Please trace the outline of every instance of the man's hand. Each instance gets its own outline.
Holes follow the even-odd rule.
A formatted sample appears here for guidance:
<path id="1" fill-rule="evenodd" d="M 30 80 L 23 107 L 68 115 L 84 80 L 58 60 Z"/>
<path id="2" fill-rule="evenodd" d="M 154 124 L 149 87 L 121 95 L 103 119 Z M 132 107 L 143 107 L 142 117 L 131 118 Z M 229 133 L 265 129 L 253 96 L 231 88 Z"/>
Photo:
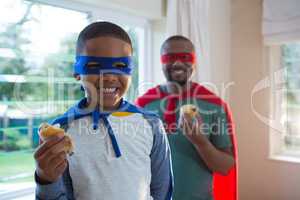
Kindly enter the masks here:
<path id="1" fill-rule="evenodd" d="M 179 127 L 182 128 L 184 134 L 188 140 L 194 144 L 206 144 L 208 141 L 207 137 L 206 137 L 201 129 L 202 129 L 202 120 L 199 114 L 196 114 L 196 116 L 192 118 L 190 115 L 186 114 L 182 114 L 182 115 L 179 122 Z"/>
<path id="2" fill-rule="evenodd" d="M 34 154 L 34 158 L 36 162 L 36 173 L 42 182 L 49 182 L 51 183 L 56 181 L 62 175 L 65 170 L 67 166 L 67 161 L 66 156 L 67 156 L 64 150 L 64 147 L 67 142 L 68 144 L 66 137 L 60 138 L 62 137 L 53 136 L 42 143 L 36 150 Z"/>
<path id="3" fill-rule="evenodd" d="M 201 118 L 198 113 L 193 119 L 188 114 L 183 114 L 180 120 L 179 125 L 183 130 L 183 132 L 186 137 L 196 148 L 199 155 L 205 163 L 210 170 L 214 172 L 217 172 L 223 175 L 226 175 L 234 164 L 234 160 L 232 156 L 232 153 L 230 149 L 226 149 L 220 150 L 213 146 L 212 144 L 206 136 L 203 130 L 203 124 Z"/>

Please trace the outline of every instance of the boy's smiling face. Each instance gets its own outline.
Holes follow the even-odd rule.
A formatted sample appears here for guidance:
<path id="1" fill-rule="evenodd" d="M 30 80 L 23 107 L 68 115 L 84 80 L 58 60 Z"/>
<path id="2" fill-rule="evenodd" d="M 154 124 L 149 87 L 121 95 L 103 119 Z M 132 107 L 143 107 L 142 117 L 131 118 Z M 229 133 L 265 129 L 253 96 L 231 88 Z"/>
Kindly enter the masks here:
<path id="1" fill-rule="evenodd" d="M 106 74 L 102 74 L 98 75 L 81 75 L 80 78 L 85 89 L 87 98 L 91 104 L 95 105 L 96 102 L 100 107 L 102 109 L 106 111 L 114 110 L 118 108 L 120 101 L 127 91 L 130 85 L 131 81 L 131 76 L 126 75 Z M 99 37 L 87 40 L 84 47 L 82 52 L 80 55 L 88 56 L 105 57 L 126 57 L 131 56 L 132 52 L 131 46 L 126 42 L 117 38 L 107 36 L 103 37 Z"/>

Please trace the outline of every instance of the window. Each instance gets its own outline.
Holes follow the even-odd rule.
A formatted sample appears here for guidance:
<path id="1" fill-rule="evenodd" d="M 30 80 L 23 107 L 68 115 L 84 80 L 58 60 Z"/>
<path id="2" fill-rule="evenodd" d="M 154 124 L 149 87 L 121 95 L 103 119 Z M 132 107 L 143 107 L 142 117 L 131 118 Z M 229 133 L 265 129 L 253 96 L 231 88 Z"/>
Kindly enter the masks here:
<path id="1" fill-rule="evenodd" d="M 8 197 L 14 198 L 21 194 L 24 199 L 33 199 L 34 184 L 33 179 L 34 166 L 33 153 L 34 149 L 38 144 L 37 128 L 41 122 L 47 121 L 62 113 L 79 99 L 83 97 L 83 93 L 80 89 L 80 85 L 75 80 L 72 75 L 75 55 L 75 43 L 79 32 L 90 22 L 97 20 L 111 21 L 121 25 L 129 34 L 133 43 L 135 69 L 133 75 L 133 83 L 126 98 L 131 102 L 137 97 L 138 85 L 143 79 L 144 73 L 143 68 L 149 65 L 145 55 L 149 52 L 149 27 L 146 20 L 132 17 L 120 12 L 106 10 L 77 3 L 68 3 L 64 0 L 60 1 L 50 0 L 46 1 L 6 0 L 0 0 L 0 7 L 0 166 L 0 199 Z M 18 193 L 16 190 L 23 191 Z"/>
<path id="2" fill-rule="evenodd" d="M 293 161 L 299 161 L 300 153 L 300 75 L 300 42 L 293 42 L 271 47 L 271 62 L 272 62 L 271 66 L 274 72 L 274 67 L 278 66 L 274 73 L 273 83 L 274 91 L 273 98 L 274 103 L 272 107 L 273 116 L 276 122 L 279 126 L 272 131 L 271 136 L 271 156 L 276 158 Z"/>
<path id="3" fill-rule="evenodd" d="M 80 30 L 88 23 L 89 19 L 87 13 L 75 11 L 38 3 L 32 1 L 10 0 L 1 0 L 0 5 L 0 124 L 0 161 L 1 165 L 0 174 L 0 179 L 1 189 L 0 198 L 17 197 L 18 195 L 17 190 L 29 193 L 28 199 L 33 199 L 32 194 L 34 190 L 33 175 L 35 164 L 33 158 L 33 150 L 38 144 L 37 127 L 43 121 L 47 121 L 51 118 L 60 113 L 82 96 L 79 85 L 72 79 L 72 68 L 74 57 L 75 40 Z M 9 186 L 13 183 L 15 187 Z"/>
<path id="4" fill-rule="evenodd" d="M 298 43 L 286 44 L 281 46 L 282 58 L 282 63 L 285 69 L 285 76 L 286 85 L 285 83 L 286 90 L 284 94 L 283 108 L 286 112 L 286 114 L 283 118 L 283 120 L 287 129 L 284 139 L 285 148 L 290 151 L 300 152 L 300 42 Z"/>

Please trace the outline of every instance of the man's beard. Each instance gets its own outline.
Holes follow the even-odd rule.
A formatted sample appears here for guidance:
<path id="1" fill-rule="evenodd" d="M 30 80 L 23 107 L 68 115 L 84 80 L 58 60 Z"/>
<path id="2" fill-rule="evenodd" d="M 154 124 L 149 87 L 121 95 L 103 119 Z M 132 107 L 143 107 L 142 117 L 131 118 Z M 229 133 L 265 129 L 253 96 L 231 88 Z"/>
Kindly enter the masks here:
<path id="1" fill-rule="evenodd" d="M 183 81 L 178 80 L 174 80 L 171 76 L 172 75 L 168 74 L 167 79 L 168 82 L 170 82 L 180 85 L 178 86 L 182 86 L 186 85 L 186 84 L 188 81 L 188 79 L 182 80 Z"/>

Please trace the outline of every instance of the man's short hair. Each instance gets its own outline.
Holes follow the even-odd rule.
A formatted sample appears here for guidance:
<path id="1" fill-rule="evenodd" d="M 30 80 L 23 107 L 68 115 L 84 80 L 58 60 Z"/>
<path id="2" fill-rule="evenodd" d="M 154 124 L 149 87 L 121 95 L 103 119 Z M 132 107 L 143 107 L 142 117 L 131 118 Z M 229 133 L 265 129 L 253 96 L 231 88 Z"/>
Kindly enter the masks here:
<path id="1" fill-rule="evenodd" d="M 161 47 L 161 54 L 163 50 L 168 43 L 172 41 L 184 41 L 190 44 L 191 45 L 193 50 L 195 50 L 194 44 L 193 44 L 191 40 L 184 36 L 180 35 L 173 35 L 175 36 L 171 36 L 164 41 Z"/>

